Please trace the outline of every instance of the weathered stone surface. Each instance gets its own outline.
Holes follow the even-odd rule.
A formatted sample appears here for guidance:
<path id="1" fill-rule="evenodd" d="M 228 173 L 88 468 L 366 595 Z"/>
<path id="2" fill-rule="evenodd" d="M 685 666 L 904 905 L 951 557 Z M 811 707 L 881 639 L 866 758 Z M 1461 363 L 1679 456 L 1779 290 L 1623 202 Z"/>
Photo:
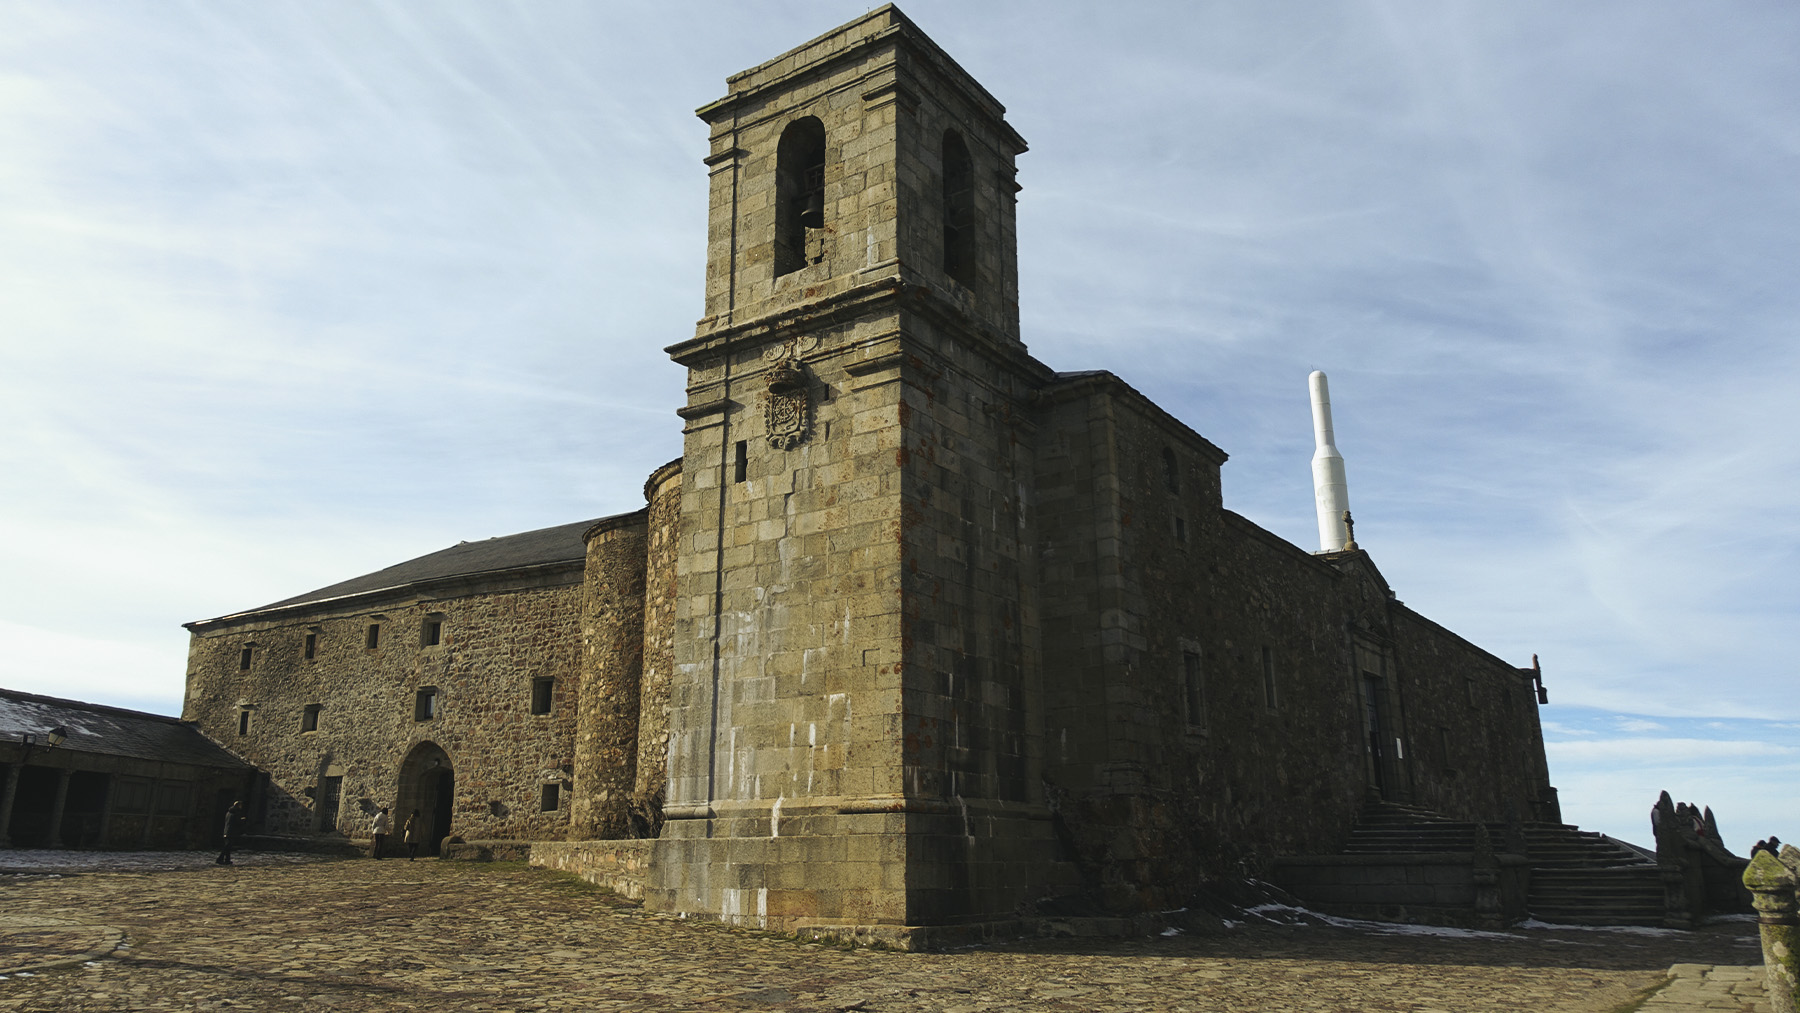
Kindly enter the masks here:
<path id="1" fill-rule="evenodd" d="M 1363 550 L 1311 555 L 1223 508 L 1222 451 L 1109 373 L 1059 374 L 1027 353 L 1018 326 L 1014 160 L 1025 148 L 996 101 L 893 7 L 884 7 L 728 81 L 728 96 L 700 110 L 711 136 L 706 310 L 694 337 L 668 349 L 687 372 L 682 458 L 649 477 L 645 511 L 601 523 L 577 554 L 530 570 L 478 573 L 281 612 L 197 623 L 189 713 L 272 774 L 268 824 L 304 830 L 315 817 L 302 791 L 340 770 L 348 800 L 425 797 L 436 761 L 455 769 L 456 834 L 566 842 L 544 860 L 597 878 L 639 876 L 648 908 L 764 927 L 911 943 L 931 933 L 993 934 L 1041 916 L 1128 919 L 1180 905 L 1208 880 L 1262 872 L 1278 854 L 1334 852 L 1366 798 L 1410 801 L 1462 820 L 1555 819 L 1531 673 L 1507 664 L 1404 607 Z M 446 645 L 368 650 L 355 637 L 369 623 L 413 630 L 430 615 L 443 616 Z M 1493 893 L 1472 879 L 1386 884 L 1423 908 Z M 408 704 L 425 684 L 442 690 L 442 714 L 415 722 Z M 557 680 L 551 714 L 520 713 L 538 677 Z M 296 731 L 304 701 L 323 701 L 319 732 Z M 317 628 L 320 658 L 294 660 L 306 629 Z M 248 675 L 232 667 L 251 640 L 258 660 Z M 645 852 L 606 842 L 655 837 Z"/>
<path id="2" fill-rule="evenodd" d="M 163 872 L 100 873 L 10 883 L 0 921 L 0 953 L 20 953 L 27 962 L 82 954 L 116 930 L 127 945 L 112 958 L 0 981 L 0 1009 L 19 1010 L 337 1009 L 576 1010 L 1009 1011 L 1418 1010 L 1591 1013 L 1624 1008 L 1643 990 L 1657 986 L 1677 960 L 1689 964 L 1645 1008 L 1664 1013 L 1754 1009 L 1754 1000 L 1737 992 L 1754 969 L 1728 966 L 1754 957 L 1742 924 L 1653 936 L 1595 931 L 1466 936 L 1375 934 L 1322 927 L 1251 924 L 1209 932 L 1130 939 L 1056 938 L 940 953 L 851 950 L 652 915 L 543 870 L 468 863 L 362 861 Z"/>
<path id="3" fill-rule="evenodd" d="M 1800 992 L 1800 902 L 1796 898 L 1796 875 L 1786 862 L 1765 850 L 1754 854 L 1743 875 L 1743 883 L 1751 892 L 1759 922 L 1760 936 L 1766 974 L 1765 983 L 1769 999 L 1775 1013 L 1793 1013 L 1796 1007 L 1796 994 Z M 1783 858 L 1793 848 L 1783 848 Z"/>
<path id="4" fill-rule="evenodd" d="M 387 805 L 396 811 L 389 845 L 397 854 L 406 815 L 421 809 L 430 848 L 444 835 L 501 839 L 561 838 L 567 825 L 566 790 L 573 758 L 579 656 L 582 561 L 466 575 L 192 624 L 185 718 L 267 774 L 265 788 L 252 805 L 253 829 L 278 834 L 336 833 L 367 840 L 374 809 Z M 534 683 L 549 680 L 549 711 L 534 714 Z M 544 785 L 558 786 L 557 807 L 544 810 Z M 334 778 L 339 800 L 335 817 L 327 808 Z M 425 690 L 434 690 L 429 713 L 419 710 Z"/>
<path id="5" fill-rule="evenodd" d="M 587 553 L 583 585 L 582 632 L 583 652 L 574 763 L 575 783 L 580 786 L 572 802 L 569 834 L 578 839 L 626 837 L 630 828 L 630 798 L 636 784 L 639 732 L 640 687 L 643 666 L 647 541 L 647 514 L 641 512 L 604 521 L 586 534 Z"/>

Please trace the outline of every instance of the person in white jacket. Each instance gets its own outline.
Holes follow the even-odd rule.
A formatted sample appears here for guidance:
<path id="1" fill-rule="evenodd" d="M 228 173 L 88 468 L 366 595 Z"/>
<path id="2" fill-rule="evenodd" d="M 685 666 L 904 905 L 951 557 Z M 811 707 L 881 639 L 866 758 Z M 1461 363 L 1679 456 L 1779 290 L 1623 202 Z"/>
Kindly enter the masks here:
<path id="1" fill-rule="evenodd" d="M 382 807 L 375 816 L 372 821 L 371 827 L 374 844 L 372 851 L 372 858 L 379 859 L 386 838 L 391 831 L 391 819 L 388 807 Z"/>

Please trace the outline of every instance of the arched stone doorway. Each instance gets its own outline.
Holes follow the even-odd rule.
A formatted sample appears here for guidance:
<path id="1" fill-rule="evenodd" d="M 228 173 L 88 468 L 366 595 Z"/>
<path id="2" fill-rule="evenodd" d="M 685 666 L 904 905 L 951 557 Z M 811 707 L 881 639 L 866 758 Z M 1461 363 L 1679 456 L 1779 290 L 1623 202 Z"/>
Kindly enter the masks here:
<path id="1" fill-rule="evenodd" d="M 423 854 L 438 855 L 442 840 L 450 834 L 453 820 L 454 788 L 453 767 L 447 753 L 434 742 L 423 742 L 413 748 L 401 765 L 396 795 L 394 829 L 397 841 L 409 815 L 417 811 L 426 828 L 421 849 Z"/>

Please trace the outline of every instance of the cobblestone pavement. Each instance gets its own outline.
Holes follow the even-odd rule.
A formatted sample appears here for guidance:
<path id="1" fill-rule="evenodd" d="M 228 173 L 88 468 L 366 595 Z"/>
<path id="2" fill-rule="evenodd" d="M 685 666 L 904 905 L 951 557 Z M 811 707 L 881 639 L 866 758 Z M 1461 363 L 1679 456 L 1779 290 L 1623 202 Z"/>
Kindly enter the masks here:
<path id="1" fill-rule="evenodd" d="M 1753 926 L 1739 921 L 1695 932 L 1536 930 L 1504 934 L 1404 934 L 1315 925 L 1247 924 L 1210 933 L 1131 940 L 1045 940 L 935 954 L 843 949 L 644 913 L 570 877 L 517 865 L 351 860 L 298 862 L 250 854 L 236 866 L 0 875 L 0 967 L 35 966 L 0 979 L 0 1010 L 557 1010 L 830 1011 L 968 1013 L 999 1011 L 1612 1011 L 1665 984 L 1672 964 L 1707 964 L 1651 997 L 1657 1003 L 1696 980 L 1759 960 Z M 1685 1013 L 1692 1006 L 1664 1004 L 1655 1013 Z"/>
<path id="2" fill-rule="evenodd" d="M 1672 981 L 1654 994 L 1642 1007 L 1643 1013 L 1714 1013 L 1718 1011 L 1735 1011 L 1739 1013 L 1771 1013 L 1772 1007 L 1764 991 L 1762 966 L 1714 966 L 1679 962 L 1670 968 Z"/>

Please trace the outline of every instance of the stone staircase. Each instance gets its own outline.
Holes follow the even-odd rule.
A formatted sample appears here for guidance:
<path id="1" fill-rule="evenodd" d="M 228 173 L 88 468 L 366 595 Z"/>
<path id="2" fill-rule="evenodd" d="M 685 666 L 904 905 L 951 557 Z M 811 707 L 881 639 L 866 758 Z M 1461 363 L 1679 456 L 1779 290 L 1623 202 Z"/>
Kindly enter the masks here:
<path id="1" fill-rule="evenodd" d="M 1560 824 L 1526 824 L 1524 834 L 1531 874 L 1527 905 L 1533 917 L 1550 923 L 1661 926 L 1666 916 L 1664 884 L 1654 857 L 1605 836 Z"/>
<path id="2" fill-rule="evenodd" d="M 1488 845 L 1496 852 L 1522 853 L 1531 866 L 1526 906 L 1532 918 L 1560 924 L 1663 926 L 1665 915 L 1664 887 L 1654 856 L 1612 839 L 1568 825 L 1530 822 L 1516 825 L 1510 842 L 1506 823 L 1480 824 L 1450 820 L 1429 810 L 1386 802 L 1371 802 L 1363 810 L 1343 852 L 1348 855 L 1431 853 L 1465 854 L 1475 852 L 1477 827 L 1487 831 Z"/>

